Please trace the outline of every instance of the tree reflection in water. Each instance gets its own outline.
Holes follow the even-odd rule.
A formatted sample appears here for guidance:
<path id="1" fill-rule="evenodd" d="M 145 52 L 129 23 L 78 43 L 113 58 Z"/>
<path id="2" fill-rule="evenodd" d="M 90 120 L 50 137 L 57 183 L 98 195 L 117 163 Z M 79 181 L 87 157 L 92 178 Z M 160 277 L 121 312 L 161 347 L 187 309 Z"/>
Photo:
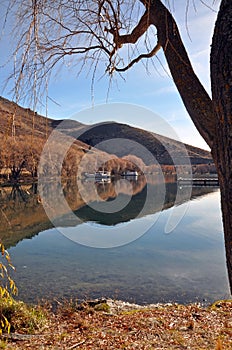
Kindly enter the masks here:
<path id="1" fill-rule="evenodd" d="M 70 209 L 74 213 L 80 218 L 80 223 L 87 221 L 92 221 L 107 225 L 114 225 L 131 220 L 138 217 L 146 199 L 147 184 L 145 176 L 139 176 L 138 179 L 131 179 L 122 181 L 117 179 L 113 181 L 98 182 L 92 181 L 80 181 L 66 180 L 62 182 L 62 188 L 56 182 L 48 182 L 43 184 L 47 196 L 52 198 L 57 191 L 62 191 Z M 30 185 L 15 185 L 11 187 L 0 187 L 0 238 L 7 247 L 14 245 L 22 239 L 32 237 L 40 232 L 53 227 L 45 212 L 39 196 L 37 182 Z M 146 212 L 142 215 L 149 215 L 173 206 L 175 202 L 178 185 L 173 177 L 166 177 L 166 186 L 165 201 L 160 203 L 159 198 L 160 178 L 156 176 L 147 177 L 149 182 L 155 189 L 157 196 L 146 207 Z M 114 200 L 118 196 L 131 197 L 127 206 L 118 212 L 113 213 L 100 213 L 91 208 L 90 204 L 98 201 L 109 202 Z M 202 196 L 213 191 L 215 188 L 203 187 L 193 187 L 192 192 L 192 197 Z M 72 222 L 69 221 L 67 212 L 60 212 L 59 224 L 63 226 L 72 226 Z M 188 200 L 188 190 L 183 187 L 177 204 L 181 204 Z M 83 187 L 85 192 L 85 202 L 79 192 L 83 192 Z"/>

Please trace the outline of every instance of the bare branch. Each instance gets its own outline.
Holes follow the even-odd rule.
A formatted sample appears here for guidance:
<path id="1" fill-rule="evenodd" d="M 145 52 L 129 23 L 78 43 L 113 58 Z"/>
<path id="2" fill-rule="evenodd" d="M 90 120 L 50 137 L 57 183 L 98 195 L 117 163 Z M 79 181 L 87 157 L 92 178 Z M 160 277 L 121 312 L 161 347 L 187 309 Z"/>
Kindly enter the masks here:
<path id="1" fill-rule="evenodd" d="M 131 61 L 127 66 L 122 68 L 114 67 L 112 69 L 113 71 L 109 73 L 113 73 L 114 70 L 118 72 L 124 72 L 130 68 L 136 63 L 137 63 L 142 59 L 146 58 L 150 58 L 157 54 L 157 53 L 161 47 L 161 46 L 158 42 L 157 44 L 152 51 L 146 54 L 142 54 L 140 55 L 136 58 Z"/>

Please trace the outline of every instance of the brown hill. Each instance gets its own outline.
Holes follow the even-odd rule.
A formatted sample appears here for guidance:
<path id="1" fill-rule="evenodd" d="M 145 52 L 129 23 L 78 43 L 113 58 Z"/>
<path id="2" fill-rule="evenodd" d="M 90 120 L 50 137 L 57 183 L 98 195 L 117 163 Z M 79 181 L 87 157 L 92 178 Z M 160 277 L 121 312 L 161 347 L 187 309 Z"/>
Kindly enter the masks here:
<path id="1" fill-rule="evenodd" d="M 0 97 L 0 140 L 1 144 L 0 153 L 0 173 L 1 177 L 9 179 L 9 175 L 12 180 L 17 180 L 20 172 L 21 178 L 23 173 L 23 177 L 30 175 L 37 178 L 37 168 L 44 145 L 49 135 L 59 123 L 59 121 L 44 117 L 29 109 L 22 108 L 19 105 L 4 98 Z M 72 153 L 75 152 L 75 159 L 73 159 L 73 164 L 77 158 L 80 160 L 83 155 L 83 150 L 87 150 L 89 146 L 77 140 L 68 156 L 72 158 Z M 67 171 L 70 169 L 70 164 L 66 165 Z M 67 124 L 71 127 L 69 120 Z M 78 122 L 75 122 L 75 126 L 77 126 Z"/>
<path id="2" fill-rule="evenodd" d="M 0 96 L 0 133 L 6 136 L 12 136 L 13 132 L 13 128 L 15 127 L 15 135 L 17 136 L 34 135 L 35 137 L 44 138 L 51 132 L 52 128 L 52 124 L 53 120 L 49 118 L 44 117 L 34 112 L 28 108 L 26 109 L 21 107 L 15 103 L 8 100 Z M 14 118 L 14 123 L 12 122 Z"/>
<path id="3" fill-rule="evenodd" d="M 124 124 L 112 122 L 105 122 L 97 125 L 82 133 L 81 137 L 79 139 L 88 144 L 110 153 L 114 152 L 118 157 L 123 157 L 129 154 L 134 154 L 142 159 L 146 165 L 150 165 L 154 162 L 154 157 L 160 165 L 172 165 L 173 163 L 182 165 L 187 163 L 188 156 L 193 165 L 200 164 L 208 164 L 213 162 L 210 152 L 199 148 L 182 143 L 173 139 L 150 132 Z M 128 142 L 128 140 L 135 141 L 133 142 Z"/>
<path id="4" fill-rule="evenodd" d="M 84 153 L 89 150 L 89 146 L 94 147 L 93 152 L 93 159 L 96 158 L 97 149 L 110 154 L 114 154 L 118 157 L 122 157 L 134 155 L 142 159 L 145 165 L 149 165 L 154 164 L 154 158 L 160 165 L 186 164 L 189 157 L 193 165 L 213 163 L 210 152 L 188 145 L 182 143 L 172 139 L 124 124 L 113 122 L 109 122 L 88 126 L 73 120 L 55 120 L 42 116 L 31 110 L 23 108 L 16 104 L 4 98 L 0 97 L 0 140 L 2 146 L 0 152 L 0 168 L 8 168 L 24 166 L 32 173 L 36 173 L 36 168 L 44 145 L 48 137 L 53 130 L 58 127 L 60 131 L 76 138 L 78 135 L 78 140 L 75 144 L 75 148 L 74 152 L 78 157 L 78 162 L 82 158 Z M 70 176 L 70 166 L 66 165 L 69 170 L 66 175 Z M 105 153 L 99 152 L 103 158 Z M 74 157 L 69 155 L 69 159 L 74 159 Z M 182 151 L 186 148 L 187 153 Z M 128 165 L 128 162 L 123 165 Z"/>

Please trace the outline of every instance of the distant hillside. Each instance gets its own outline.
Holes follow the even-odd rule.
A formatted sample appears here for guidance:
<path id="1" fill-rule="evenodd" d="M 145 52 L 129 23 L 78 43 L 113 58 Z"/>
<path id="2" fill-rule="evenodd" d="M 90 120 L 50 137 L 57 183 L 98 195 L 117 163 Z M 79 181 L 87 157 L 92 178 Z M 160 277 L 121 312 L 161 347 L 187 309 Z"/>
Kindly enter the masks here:
<path id="1" fill-rule="evenodd" d="M 93 147 L 91 163 L 95 163 L 96 154 L 99 154 L 98 158 L 106 159 L 105 153 L 114 154 L 118 157 L 132 156 L 134 155 L 142 159 L 147 167 L 154 163 L 154 157 L 160 165 L 186 164 L 188 156 L 190 158 L 192 165 L 207 164 L 213 164 L 210 152 L 189 145 L 185 145 L 189 156 L 183 153 L 183 144 L 172 139 L 121 123 L 109 122 L 100 124 L 90 127 L 73 120 L 54 120 L 40 115 L 28 109 L 23 108 L 12 102 L 0 97 L 0 139 L 1 143 L 0 156 L 0 175 L 3 168 L 11 169 L 12 172 L 13 167 L 20 168 L 25 167 L 33 176 L 37 176 L 37 167 L 43 147 L 50 133 L 57 127 L 66 134 L 71 135 L 76 138 L 77 135 L 81 134 L 74 146 L 72 153 L 68 155 L 65 163 L 66 169 L 63 176 L 71 176 L 77 171 L 78 163 L 85 153 L 89 150 L 89 146 Z M 123 168 L 130 167 L 129 160 L 121 159 L 117 163 L 111 161 L 108 165 L 112 171 L 114 166 L 122 171 Z M 133 141 L 128 143 L 129 140 Z"/>
<path id="2" fill-rule="evenodd" d="M 0 96 L 0 133 L 6 136 L 12 136 L 13 118 L 13 114 L 15 119 L 15 136 L 21 136 L 30 135 L 33 133 L 35 137 L 44 138 L 52 131 L 52 124 L 53 120 L 49 118 L 44 117 L 29 109 L 26 109 L 21 107 L 15 103 L 8 100 Z"/>
<path id="3" fill-rule="evenodd" d="M 50 134 L 57 126 L 61 122 L 59 121 L 44 117 L 29 109 L 25 109 L 10 101 L 1 97 L 0 98 L 0 140 L 1 144 L 0 153 L 0 182 L 4 182 L 8 181 L 13 182 L 29 177 L 37 178 L 37 174 L 38 166 L 42 150 Z M 88 150 L 89 146 L 78 140 L 77 140 L 68 154 L 64 161 L 65 163 L 62 170 L 64 176 L 71 176 L 72 173 L 77 170 L 78 163 L 83 156 L 84 152 Z M 81 123 L 67 121 L 64 124 L 73 130 L 74 125 L 80 127 Z M 54 169 L 56 165 L 49 161 L 49 167 Z"/>
<path id="4" fill-rule="evenodd" d="M 4 134 L 6 136 L 12 136 L 13 116 L 14 115 L 15 122 L 15 136 L 25 136 L 32 135 L 36 137 L 43 138 L 47 138 L 53 129 L 57 127 L 61 122 L 63 122 L 62 126 L 66 129 L 74 129 L 83 126 L 83 124 L 76 121 L 68 120 L 56 120 L 46 117 L 42 116 L 28 108 L 21 107 L 15 103 L 8 100 L 0 96 L 0 134 Z"/>
<path id="5" fill-rule="evenodd" d="M 85 143 L 89 144 L 89 145 L 101 148 L 101 143 L 105 143 L 103 145 L 104 151 L 112 153 L 112 148 L 115 154 L 120 158 L 129 154 L 134 154 L 134 147 L 137 146 L 133 143 L 127 143 L 120 139 L 128 139 L 136 142 L 140 145 L 144 145 L 145 149 L 151 151 L 152 157 L 150 157 L 146 152 L 146 165 L 150 165 L 153 161 L 153 155 L 157 159 L 158 163 L 164 165 L 172 165 L 173 163 L 171 156 L 178 160 L 180 164 L 186 164 L 186 157 L 183 153 L 183 143 L 177 141 L 166 137 L 124 124 L 111 122 L 109 123 L 103 123 L 98 125 L 83 133 L 79 139 Z M 204 164 L 213 163 L 212 156 L 208 151 L 192 146 L 184 144 L 186 148 L 192 164 Z M 140 158 L 140 151 L 142 156 L 143 150 L 138 146 L 136 155 Z M 118 142 L 111 143 L 110 140 L 114 140 L 119 138 Z M 109 140 L 109 143 L 103 142 Z"/>

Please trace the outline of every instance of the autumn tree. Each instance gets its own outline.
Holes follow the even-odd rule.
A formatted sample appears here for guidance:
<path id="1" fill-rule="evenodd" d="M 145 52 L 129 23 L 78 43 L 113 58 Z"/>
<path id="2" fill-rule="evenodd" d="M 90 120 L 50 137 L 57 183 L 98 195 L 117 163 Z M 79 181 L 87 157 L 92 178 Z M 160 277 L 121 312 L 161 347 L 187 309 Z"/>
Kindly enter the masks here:
<path id="1" fill-rule="evenodd" d="M 58 0 L 51 1 L 43 0 L 9 0 L 9 12 L 17 13 L 17 47 L 15 51 L 16 64 L 14 74 L 16 78 L 16 94 L 23 94 L 21 89 L 35 91 L 34 98 L 43 90 L 52 71 L 60 63 L 70 62 L 70 57 L 76 57 L 75 61 L 80 70 L 93 68 L 93 77 L 98 63 L 110 75 L 117 72 L 122 73 L 141 60 L 149 59 L 162 49 L 166 59 L 174 82 L 185 106 L 196 127 L 209 146 L 217 169 L 220 185 L 227 263 L 230 285 L 232 290 L 232 135 L 232 0 L 221 0 L 212 40 L 211 55 L 211 75 L 212 97 L 205 90 L 194 71 L 184 45 L 176 22 L 172 14 L 167 7 L 168 1 L 152 0 Z M 143 44 L 143 51 L 139 53 Z"/>

